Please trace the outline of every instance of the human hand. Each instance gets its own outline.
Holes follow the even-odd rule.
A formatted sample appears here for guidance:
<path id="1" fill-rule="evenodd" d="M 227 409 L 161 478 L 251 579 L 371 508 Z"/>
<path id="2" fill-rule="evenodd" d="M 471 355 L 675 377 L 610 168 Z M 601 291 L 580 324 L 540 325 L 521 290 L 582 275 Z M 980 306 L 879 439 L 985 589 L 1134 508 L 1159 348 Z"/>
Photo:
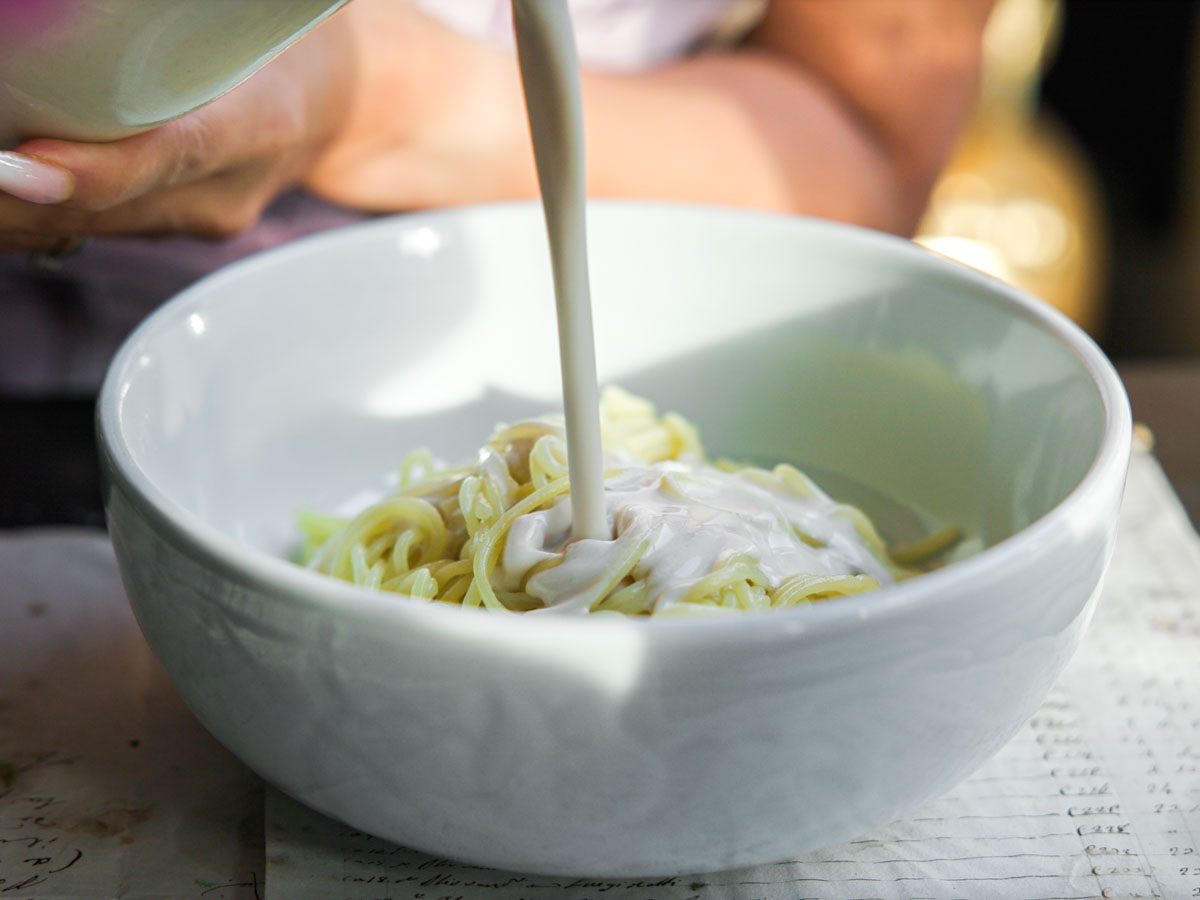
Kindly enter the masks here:
<path id="1" fill-rule="evenodd" d="M 338 129 L 356 71 L 347 28 L 336 15 L 239 86 L 198 111 L 139 135 L 111 143 L 93 144 L 47 139 L 29 140 L 0 156 L 0 205 L 0 250 L 62 252 L 91 235 L 188 233 L 206 237 L 226 237 L 250 227 L 276 195 L 298 182 Z"/>
<path id="2" fill-rule="evenodd" d="M 351 32 L 359 69 L 355 92 L 346 101 L 344 118 L 337 134 L 305 175 L 304 187 L 334 203 L 374 212 L 389 212 L 537 196 L 537 181 L 517 64 L 511 52 L 463 35 L 408 3 L 391 0 L 354 0 L 341 15 Z"/>

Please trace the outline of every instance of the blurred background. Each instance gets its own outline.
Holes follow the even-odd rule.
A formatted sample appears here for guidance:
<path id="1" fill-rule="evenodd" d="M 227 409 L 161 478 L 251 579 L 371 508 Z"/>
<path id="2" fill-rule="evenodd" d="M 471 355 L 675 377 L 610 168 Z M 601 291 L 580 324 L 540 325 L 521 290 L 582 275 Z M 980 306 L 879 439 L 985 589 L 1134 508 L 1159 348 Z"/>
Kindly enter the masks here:
<path id="1" fill-rule="evenodd" d="M 918 237 L 922 243 L 1004 278 L 1050 301 L 1085 326 L 1115 360 L 1200 356 L 1200 78 L 1200 21 L 1195 0 L 999 0 L 987 32 L 983 94 L 976 118 L 936 190 Z"/>
<path id="2" fill-rule="evenodd" d="M 983 95 L 976 115 L 933 197 L 917 238 L 924 244 L 1004 278 L 1056 305 L 1086 328 L 1116 362 L 1132 398 L 1135 417 L 1155 432 L 1157 455 L 1195 521 L 1200 523 L 1200 301 L 1200 18 L 1197 0 L 999 0 L 987 33 Z M 103 322 L 80 311 L 66 278 L 59 302 L 24 308 L 25 316 L 46 317 L 78 339 L 57 358 L 40 346 L 0 340 L 0 389 L 0 470 L 20 475 L 0 479 L 0 527 L 66 522 L 103 525 L 91 419 L 94 387 L 90 381 L 53 393 L 28 389 L 29 371 L 79 366 L 99 373 L 116 343 L 147 311 L 127 288 L 130 281 L 162 283 L 164 298 L 210 268 L 257 249 L 260 232 L 195 253 L 201 267 L 193 273 L 165 269 L 152 245 L 129 266 L 130 252 L 99 273 L 109 292 Z M 22 312 L 5 289 L 0 271 L 0 312 L 11 327 Z M 264 233 L 271 243 L 289 236 L 287 207 L 277 218 L 283 231 Z M 21 259 L 7 270 L 17 285 L 29 272 Z M 281 203 L 304 206 L 296 194 Z M 328 225 L 341 224 L 331 212 Z"/>
<path id="3" fill-rule="evenodd" d="M 1127 388 L 1142 442 L 1151 446 L 1194 523 L 1200 524 L 1200 25 L 1196 0 L 999 0 L 987 29 L 982 97 L 976 115 L 932 197 L 917 238 L 923 244 L 983 269 L 1049 301 L 1086 328 L 1115 362 Z"/>

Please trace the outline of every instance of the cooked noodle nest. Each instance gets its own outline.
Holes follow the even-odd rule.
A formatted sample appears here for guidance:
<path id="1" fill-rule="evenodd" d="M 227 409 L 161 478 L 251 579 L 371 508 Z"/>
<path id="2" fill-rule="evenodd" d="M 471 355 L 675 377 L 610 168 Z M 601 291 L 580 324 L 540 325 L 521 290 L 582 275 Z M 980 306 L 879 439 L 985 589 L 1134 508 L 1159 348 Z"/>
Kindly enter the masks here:
<path id="1" fill-rule="evenodd" d="M 513 524 L 522 516 L 549 510 L 569 494 L 566 442 L 561 418 L 549 417 L 499 427 L 472 465 L 439 470 L 428 451 L 416 451 L 402 462 L 398 490 L 348 520 L 311 512 L 300 513 L 299 525 L 306 538 L 300 560 L 315 570 L 358 585 L 429 601 L 515 612 L 547 609 L 547 599 L 530 592 L 530 582 L 563 563 L 570 542 L 531 565 L 515 579 L 498 568 Z M 651 538 L 628 531 L 606 548 L 605 563 L 574 587 L 569 607 L 583 612 L 634 615 L 692 615 L 793 606 L 878 589 L 881 580 L 861 571 L 830 573 L 796 572 L 772 580 L 757 560 L 747 553 L 732 553 L 676 591 L 668 604 L 654 588 L 653 577 L 637 576 L 653 546 Z M 676 413 L 658 417 L 650 402 L 613 387 L 603 392 L 599 412 L 606 459 L 606 483 L 634 469 L 671 461 L 680 462 L 662 477 L 659 490 L 683 504 L 690 502 L 687 464 L 706 465 L 696 428 Z M 736 474 L 747 483 L 792 499 L 825 498 L 832 516 L 849 520 L 855 534 L 895 581 L 919 572 L 894 560 L 868 517 L 855 507 L 830 501 L 805 474 L 785 463 L 769 470 L 721 461 L 709 470 Z M 919 549 L 928 557 L 942 551 L 957 537 L 949 531 L 929 537 Z M 793 525 L 788 526 L 805 545 L 820 549 L 825 542 Z"/>

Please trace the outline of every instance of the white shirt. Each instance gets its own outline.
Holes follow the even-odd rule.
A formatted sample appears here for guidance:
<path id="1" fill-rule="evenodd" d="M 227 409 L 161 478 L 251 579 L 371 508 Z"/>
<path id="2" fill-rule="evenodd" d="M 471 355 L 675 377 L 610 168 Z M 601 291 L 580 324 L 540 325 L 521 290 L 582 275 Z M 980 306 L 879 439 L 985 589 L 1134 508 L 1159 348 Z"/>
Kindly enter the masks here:
<path id="1" fill-rule="evenodd" d="M 579 58 L 582 64 L 593 68 L 617 71 L 635 71 L 666 63 L 683 55 L 700 40 L 709 35 L 742 0 L 568 0 L 574 27 Z M 412 0 L 424 12 L 459 32 L 497 46 L 513 47 L 513 32 L 510 0 Z"/>

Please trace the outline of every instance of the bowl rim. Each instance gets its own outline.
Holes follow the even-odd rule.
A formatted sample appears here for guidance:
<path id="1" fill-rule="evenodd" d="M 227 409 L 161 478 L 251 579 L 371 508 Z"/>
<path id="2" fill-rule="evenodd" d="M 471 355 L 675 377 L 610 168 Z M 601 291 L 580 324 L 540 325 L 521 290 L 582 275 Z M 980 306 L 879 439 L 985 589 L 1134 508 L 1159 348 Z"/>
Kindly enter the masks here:
<path id="1" fill-rule="evenodd" d="M 235 539 L 182 506 L 159 488 L 139 466 L 121 431 L 124 389 L 136 360 L 156 333 L 183 319 L 225 282 L 237 280 L 247 273 L 287 264 L 291 258 L 358 242 L 366 235 L 402 228 L 436 226 L 443 220 L 500 216 L 542 216 L 539 202 L 528 200 L 402 213 L 318 232 L 254 254 L 219 269 L 174 295 L 144 319 L 124 341 L 108 367 L 96 404 L 96 430 L 101 466 L 110 482 L 119 483 L 144 516 L 213 565 L 236 572 L 240 580 L 284 602 L 325 609 L 331 613 L 399 620 L 448 616 L 468 629 L 483 627 L 494 637 L 513 626 L 532 638 L 534 628 L 559 634 L 564 628 L 585 636 L 597 628 L 646 628 L 659 639 L 728 641 L 775 635 L 826 634 L 860 626 L 866 620 L 889 618 L 952 602 L 969 602 L 976 577 L 988 569 L 1004 569 L 1034 548 L 1047 545 L 1061 521 L 1116 479 L 1123 483 L 1131 450 L 1132 418 L 1127 395 L 1115 368 L 1088 334 L 1057 309 L 1015 287 L 901 237 L 847 224 L 805 216 L 691 204 L 620 200 L 588 200 L 589 216 L 681 216 L 718 220 L 726 227 L 762 227 L 799 234 L 825 233 L 892 257 L 911 260 L 976 289 L 982 300 L 1001 305 L 1032 323 L 1074 355 L 1091 379 L 1103 405 L 1104 425 L 1097 451 L 1082 478 L 1056 505 L 1028 525 L 972 556 L 908 581 L 825 603 L 770 610 L 757 614 L 710 617 L 634 617 L 505 613 L 418 600 L 407 596 L 367 589 L 325 576 Z M 105 487 L 104 506 L 109 509 L 112 483 Z"/>

